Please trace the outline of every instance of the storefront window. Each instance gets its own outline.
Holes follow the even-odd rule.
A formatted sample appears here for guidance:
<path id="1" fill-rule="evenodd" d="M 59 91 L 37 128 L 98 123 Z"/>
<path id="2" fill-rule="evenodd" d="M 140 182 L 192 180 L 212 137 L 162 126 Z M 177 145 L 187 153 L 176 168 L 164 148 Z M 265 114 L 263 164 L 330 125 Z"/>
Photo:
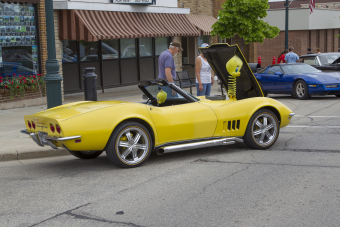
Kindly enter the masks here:
<path id="1" fill-rule="evenodd" d="M 119 47 L 118 44 L 118 40 L 102 40 L 102 52 L 103 60 L 112 59 L 117 59 L 118 57 L 118 51 Z"/>
<path id="2" fill-rule="evenodd" d="M 209 44 L 209 36 L 208 35 L 204 35 L 199 37 L 198 38 L 198 44 L 199 48 L 203 43 L 205 43 Z"/>
<path id="3" fill-rule="evenodd" d="M 0 3 L 0 72 L 0 76 L 9 76 L 23 74 L 36 74 L 39 72 L 38 65 L 38 49 L 36 43 L 37 39 L 36 32 L 36 20 L 35 9 L 32 4 Z"/>
<path id="4" fill-rule="evenodd" d="M 61 42 L 62 46 L 62 62 L 77 62 L 78 60 L 77 46 L 77 42 L 75 41 L 62 40 Z"/>
<path id="5" fill-rule="evenodd" d="M 155 45 L 156 55 L 160 55 L 161 53 L 169 48 L 168 43 L 168 37 L 164 37 L 160 38 L 156 38 L 155 41 Z"/>
<path id="6" fill-rule="evenodd" d="M 140 57 L 148 56 L 152 56 L 153 51 L 152 44 L 152 38 L 139 38 L 139 45 L 140 53 Z"/>
<path id="7" fill-rule="evenodd" d="M 95 61 L 99 60 L 98 57 L 98 42 L 89 42 L 82 40 L 78 42 L 80 43 L 79 48 L 80 61 Z"/>
<path id="8" fill-rule="evenodd" d="M 120 40 L 121 44 L 121 58 L 127 58 L 136 57 L 136 52 L 135 39 L 122 39 Z"/>

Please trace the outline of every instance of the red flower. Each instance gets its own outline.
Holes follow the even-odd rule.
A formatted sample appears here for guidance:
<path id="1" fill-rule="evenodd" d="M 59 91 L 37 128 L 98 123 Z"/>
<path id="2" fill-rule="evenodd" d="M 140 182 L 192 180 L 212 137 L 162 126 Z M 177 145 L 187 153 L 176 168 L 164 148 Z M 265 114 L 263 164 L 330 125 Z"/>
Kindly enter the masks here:
<path id="1" fill-rule="evenodd" d="M 27 78 L 23 77 L 23 81 L 24 80 Z"/>
<path id="2" fill-rule="evenodd" d="M 34 80 L 32 80 L 31 83 L 34 83 Z"/>
<path id="3" fill-rule="evenodd" d="M 19 86 L 15 87 L 18 89 L 19 89 Z"/>
<path id="4" fill-rule="evenodd" d="M 18 82 L 21 84 L 22 82 L 23 81 Z"/>
<path id="5" fill-rule="evenodd" d="M 0 76 L 0 79 L 2 79 L 2 76 Z"/>
<path id="6" fill-rule="evenodd" d="M 13 81 L 10 83 L 13 84 Z"/>
<path id="7" fill-rule="evenodd" d="M 35 76 L 32 77 L 35 79 Z"/>
<path id="8" fill-rule="evenodd" d="M 34 84 L 37 85 L 37 84 L 38 83 Z"/>
<path id="9" fill-rule="evenodd" d="M 19 78 L 21 78 L 22 77 L 20 73 Z"/>
<path id="10" fill-rule="evenodd" d="M 9 86 L 5 85 L 5 89 L 6 88 Z"/>
<path id="11" fill-rule="evenodd" d="M 0 78 L 0 83 L 2 83 L 3 82 Z"/>
<path id="12" fill-rule="evenodd" d="M 26 84 L 27 82 L 25 79 L 24 83 Z"/>
<path id="13" fill-rule="evenodd" d="M 13 73 L 13 77 L 14 76 L 17 74 Z"/>

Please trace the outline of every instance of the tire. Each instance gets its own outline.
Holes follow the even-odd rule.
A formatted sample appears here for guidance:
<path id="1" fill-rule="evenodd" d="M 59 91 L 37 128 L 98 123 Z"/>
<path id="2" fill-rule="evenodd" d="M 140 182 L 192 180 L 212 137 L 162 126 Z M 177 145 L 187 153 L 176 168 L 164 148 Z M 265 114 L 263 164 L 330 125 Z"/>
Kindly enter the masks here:
<path id="1" fill-rule="evenodd" d="M 107 147 L 106 153 L 110 161 L 114 164 L 120 167 L 127 168 L 131 168 L 141 166 L 149 157 L 152 150 L 152 138 L 150 133 L 146 127 L 139 123 L 130 121 L 131 122 L 126 122 L 119 125 L 116 128 L 113 132 Z"/>
<path id="2" fill-rule="evenodd" d="M 102 151 L 71 151 L 69 150 L 70 153 L 74 156 L 81 159 L 92 159 L 96 158 L 104 152 Z"/>
<path id="3" fill-rule="evenodd" d="M 263 90 L 263 86 L 261 82 L 258 80 L 258 82 L 262 90 L 264 97 L 267 97 L 268 96 L 268 92 L 266 92 Z"/>
<path id="4" fill-rule="evenodd" d="M 305 100 L 310 98 L 310 93 L 309 95 L 308 87 L 305 81 L 301 80 L 298 80 L 295 85 L 294 88 L 294 96 L 301 100 Z"/>
<path id="5" fill-rule="evenodd" d="M 249 122 L 247 127 L 246 132 L 243 138 L 245 144 L 249 147 L 253 149 L 260 149 L 262 150 L 270 148 L 276 141 L 278 137 L 279 133 L 279 122 L 277 116 L 271 111 L 267 109 L 261 109 L 254 113 Z"/>

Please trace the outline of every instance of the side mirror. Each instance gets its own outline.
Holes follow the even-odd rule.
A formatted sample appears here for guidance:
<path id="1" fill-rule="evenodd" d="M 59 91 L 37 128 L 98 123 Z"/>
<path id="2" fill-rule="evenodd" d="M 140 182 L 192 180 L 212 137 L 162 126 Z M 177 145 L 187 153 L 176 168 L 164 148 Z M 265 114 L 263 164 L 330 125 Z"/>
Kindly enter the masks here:
<path id="1" fill-rule="evenodd" d="M 281 76 L 284 75 L 280 72 L 275 72 L 275 75 Z"/>

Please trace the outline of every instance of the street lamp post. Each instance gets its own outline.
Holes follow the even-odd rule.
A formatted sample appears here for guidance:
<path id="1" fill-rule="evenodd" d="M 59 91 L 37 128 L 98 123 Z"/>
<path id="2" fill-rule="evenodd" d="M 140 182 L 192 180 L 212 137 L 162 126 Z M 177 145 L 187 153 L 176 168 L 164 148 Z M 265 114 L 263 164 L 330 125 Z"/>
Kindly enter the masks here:
<path id="1" fill-rule="evenodd" d="M 288 26 L 289 10 L 289 0 L 286 0 L 286 3 L 283 5 L 286 7 L 285 14 L 285 49 L 289 50 L 288 49 Z"/>
<path id="2" fill-rule="evenodd" d="M 54 0 L 45 0 L 45 8 L 46 22 L 47 44 L 48 59 L 46 62 L 46 69 L 47 73 L 44 79 L 46 83 L 47 107 L 47 108 L 51 108 L 57 106 L 62 105 L 61 84 L 62 78 L 59 73 L 59 64 L 56 58 L 55 40 L 54 27 L 53 1 Z"/>

